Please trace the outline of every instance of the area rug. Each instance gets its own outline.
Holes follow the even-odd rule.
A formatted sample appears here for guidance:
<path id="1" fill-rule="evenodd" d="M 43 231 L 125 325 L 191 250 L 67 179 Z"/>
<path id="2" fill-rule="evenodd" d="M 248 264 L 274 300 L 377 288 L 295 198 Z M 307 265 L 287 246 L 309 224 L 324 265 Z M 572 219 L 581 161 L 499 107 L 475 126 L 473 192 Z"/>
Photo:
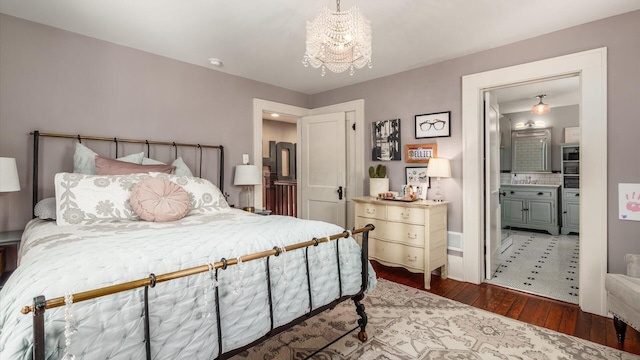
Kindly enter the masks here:
<path id="1" fill-rule="evenodd" d="M 428 359 L 528 359 L 537 360 L 574 359 L 578 360 L 613 359 L 640 359 L 638 356 L 491 313 L 423 291 L 380 279 L 375 290 L 364 299 L 369 320 L 367 331 L 369 338 L 364 344 L 357 339 L 357 330 L 312 357 L 321 360 L 361 359 L 365 360 Z M 234 357 L 233 359 L 302 359 L 356 326 L 357 317 L 352 302 L 345 302 L 281 334 Z"/>

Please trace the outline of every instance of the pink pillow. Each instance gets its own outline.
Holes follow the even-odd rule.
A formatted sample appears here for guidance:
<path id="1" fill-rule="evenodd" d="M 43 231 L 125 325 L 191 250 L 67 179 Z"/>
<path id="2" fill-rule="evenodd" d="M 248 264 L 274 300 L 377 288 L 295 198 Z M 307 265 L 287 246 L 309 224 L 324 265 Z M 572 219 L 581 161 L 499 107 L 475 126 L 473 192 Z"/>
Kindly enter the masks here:
<path id="1" fill-rule="evenodd" d="M 182 187 L 167 179 L 161 178 L 148 178 L 141 181 L 133 187 L 130 197 L 130 203 L 133 210 L 140 218 L 146 221 L 163 222 L 179 220 L 185 216 L 189 211 L 189 195 Z"/>
<path id="2" fill-rule="evenodd" d="M 96 174 L 99 175 L 126 175 L 138 173 L 160 172 L 163 173 L 171 174 L 175 167 L 171 165 L 143 165 L 131 163 L 106 158 L 99 156 L 95 156 Z"/>

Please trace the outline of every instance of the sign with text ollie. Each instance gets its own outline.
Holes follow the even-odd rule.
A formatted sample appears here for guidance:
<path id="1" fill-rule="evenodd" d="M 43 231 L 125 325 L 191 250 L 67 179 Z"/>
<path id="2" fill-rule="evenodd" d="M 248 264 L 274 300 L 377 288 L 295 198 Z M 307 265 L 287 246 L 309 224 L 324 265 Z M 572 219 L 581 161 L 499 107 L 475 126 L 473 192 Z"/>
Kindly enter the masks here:
<path id="1" fill-rule="evenodd" d="M 428 163 L 430 158 L 437 157 L 437 144 L 409 144 L 405 146 L 405 161 L 408 163 Z"/>

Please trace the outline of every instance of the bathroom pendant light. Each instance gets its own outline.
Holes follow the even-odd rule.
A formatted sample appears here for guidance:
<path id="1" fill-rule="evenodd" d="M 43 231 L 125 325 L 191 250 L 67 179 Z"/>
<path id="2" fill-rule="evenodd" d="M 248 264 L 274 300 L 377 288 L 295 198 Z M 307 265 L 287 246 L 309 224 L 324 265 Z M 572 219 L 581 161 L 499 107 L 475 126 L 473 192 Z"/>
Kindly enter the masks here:
<path id="1" fill-rule="evenodd" d="M 532 114 L 541 115 L 547 114 L 550 110 L 550 108 L 548 104 L 544 104 L 542 100 L 543 97 L 546 97 L 546 94 L 542 94 L 535 96 L 539 99 L 539 103 L 535 105 L 531 108 L 531 112 Z"/>

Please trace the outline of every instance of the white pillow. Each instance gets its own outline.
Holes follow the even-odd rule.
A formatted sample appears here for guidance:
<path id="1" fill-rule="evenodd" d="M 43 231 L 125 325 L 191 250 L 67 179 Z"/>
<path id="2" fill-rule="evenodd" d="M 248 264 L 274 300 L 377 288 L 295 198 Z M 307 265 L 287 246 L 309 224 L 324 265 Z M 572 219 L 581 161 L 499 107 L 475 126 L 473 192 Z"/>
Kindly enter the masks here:
<path id="1" fill-rule="evenodd" d="M 34 215 L 39 218 L 45 220 L 56 220 L 56 200 L 55 196 L 50 198 L 46 198 L 38 201 L 34 208 Z"/>
<path id="2" fill-rule="evenodd" d="M 139 220 L 138 216 L 133 211 L 129 202 L 131 190 L 140 180 L 151 177 L 147 174 L 115 175 L 91 175 L 71 173 L 59 173 L 55 175 L 56 213 L 56 220 L 58 225 L 68 225 L 89 224 L 105 222 L 115 222 L 125 220 Z"/>
<path id="3" fill-rule="evenodd" d="M 163 177 L 179 185 L 189 194 L 190 208 L 188 215 L 194 214 L 205 213 L 229 211 L 230 208 L 224 196 L 218 188 L 208 180 L 196 177 L 182 176 L 151 172 L 149 175 L 159 178 Z"/>
<path id="4" fill-rule="evenodd" d="M 80 143 L 76 143 L 76 146 L 74 154 L 74 173 L 94 175 L 96 174 L 95 159 L 96 153 L 87 147 Z M 144 155 L 143 151 L 139 153 L 131 154 L 123 157 L 117 158 L 117 160 L 141 165 Z"/>
<path id="5" fill-rule="evenodd" d="M 180 176 L 187 176 L 192 177 L 193 175 L 188 166 L 186 165 L 181 157 L 179 157 L 173 161 L 171 165 L 176 167 L 175 168 L 172 174 Z M 142 160 L 142 165 L 153 165 L 166 164 L 162 162 L 151 158 L 144 157 Z"/>

